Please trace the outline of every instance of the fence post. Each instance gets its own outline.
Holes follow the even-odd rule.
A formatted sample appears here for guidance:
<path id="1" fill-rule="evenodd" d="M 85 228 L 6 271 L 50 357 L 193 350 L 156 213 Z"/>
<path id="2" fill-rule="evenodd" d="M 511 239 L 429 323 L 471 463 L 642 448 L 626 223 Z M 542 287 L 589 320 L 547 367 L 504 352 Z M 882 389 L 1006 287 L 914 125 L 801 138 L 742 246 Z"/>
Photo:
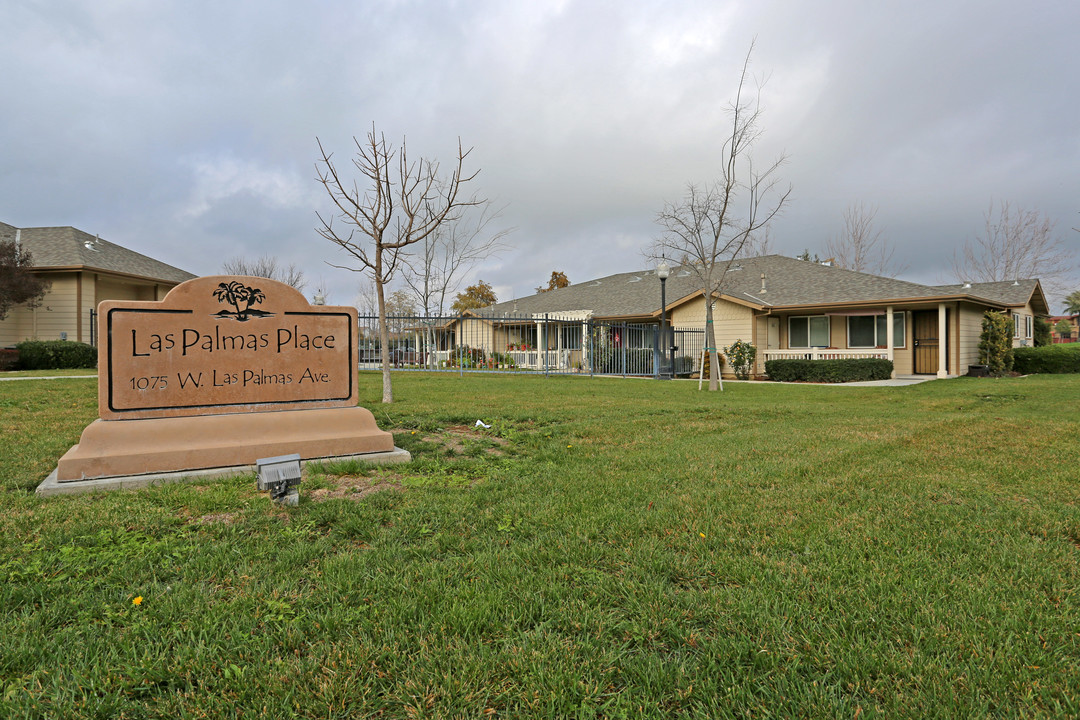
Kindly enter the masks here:
<path id="1" fill-rule="evenodd" d="M 545 313 L 542 329 L 543 340 L 542 344 L 543 348 L 541 351 L 543 359 L 543 368 L 545 377 L 549 377 L 548 370 L 548 364 L 547 359 L 549 332 L 549 315 Z"/>
<path id="2" fill-rule="evenodd" d="M 654 374 L 653 375 L 654 379 L 658 380 L 660 376 L 660 366 L 658 350 L 662 342 L 659 324 L 653 331 L 654 340 L 653 355 Z"/>
<path id="3" fill-rule="evenodd" d="M 588 331 L 588 344 L 589 342 L 588 358 L 589 372 L 590 378 L 594 377 L 595 353 L 595 334 L 593 326 L 593 322 L 590 317 L 586 322 L 586 327 Z"/>

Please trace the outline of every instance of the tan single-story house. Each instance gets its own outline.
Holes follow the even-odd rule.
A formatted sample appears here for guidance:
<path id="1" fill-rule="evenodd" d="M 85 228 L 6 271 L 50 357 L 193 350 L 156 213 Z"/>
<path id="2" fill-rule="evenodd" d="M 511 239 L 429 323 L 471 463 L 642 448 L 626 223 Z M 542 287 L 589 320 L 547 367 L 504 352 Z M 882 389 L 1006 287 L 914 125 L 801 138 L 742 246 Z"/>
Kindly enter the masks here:
<path id="1" fill-rule="evenodd" d="M 978 346 L 983 315 L 990 309 L 1012 317 L 1015 347 L 1033 344 L 1034 318 L 1050 316 L 1048 304 L 1038 279 L 932 286 L 858 272 L 776 254 L 732 261 L 721 294 L 712 298 L 718 345 L 722 348 L 740 339 L 758 347 L 756 374 L 764 374 L 764 362 L 777 358 L 821 359 L 874 357 L 892 360 L 896 374 L 928 374 L 945 377 L 965 374 L 978 360 Z M 657 323 L 661 315 L 661 289 L 655 270 L 613 275 L 506 302 L 476 311 L 487 322 L 521 328 L 521 315 L 554 319 L 565 316 L 567 328 L 580 328 L 586 320 Z M 691 267 L 674 267 L 666 282 L 667 320 L 675 328 L 705 328 L 705 301 Z M 564 340 L 561 333 L 545 333 L 548 350 L 573 344 L 573 329 Z"/>
<path id="2" fill-rule="evenodd" d="M 96 308 L 102 300 L 160 300 L 175 286 L 196 276 L 188 272 L 71 227 L 48 227 L 18 228 L 0 221 L 0 239 L 14 241 L 31 254 L 32 272 L 51 284 L 49 290 L 38 307 L 15 306 L 0 324 L 0 349 L 28 339 L 77 341 L 94 344 L 96 340 Z"/>

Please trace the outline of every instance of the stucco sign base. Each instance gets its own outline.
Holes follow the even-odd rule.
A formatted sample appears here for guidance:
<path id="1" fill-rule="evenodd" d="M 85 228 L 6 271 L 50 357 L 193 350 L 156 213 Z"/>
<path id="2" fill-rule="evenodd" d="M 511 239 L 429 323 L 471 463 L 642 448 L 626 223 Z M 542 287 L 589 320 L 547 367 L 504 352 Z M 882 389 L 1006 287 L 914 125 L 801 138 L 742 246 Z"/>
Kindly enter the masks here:
<path id="1" fill-rule="evenodd" d="M 395 448 L 392 435 L 378 429 L 371 411 L 360 407 L 352 407 L 189 417 L 157 418 L 123 421 L 97 420 L 85 429 L 79 442 L 60 459 L 55 474 L 55 484 L 76 483 L 113 478 L 165 473 L 187 473 L 208 469 L 253 466 L 257 459 L 296 453 L 306 460 L 311 459 L 402 452 L 407 460 L 409 454 Z"/>

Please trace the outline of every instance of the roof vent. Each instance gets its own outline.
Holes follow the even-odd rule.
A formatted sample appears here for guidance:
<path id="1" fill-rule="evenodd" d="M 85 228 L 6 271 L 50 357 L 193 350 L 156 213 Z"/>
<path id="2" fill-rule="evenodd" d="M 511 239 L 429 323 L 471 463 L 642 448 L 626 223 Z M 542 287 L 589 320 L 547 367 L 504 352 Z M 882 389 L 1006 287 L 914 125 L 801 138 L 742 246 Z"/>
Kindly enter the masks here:
<path id="1" fill-rule="evenodd" d="M 638 276 L 635 276 L 630 278 L 630 279 L 626 282 L 631 283 L 641 282 L 642 278 Z"/>
<path id="2" fill-rule="evenodd" d="M 603 283 L 599 280 L 596 280 L 595 282 L 590 285 L 591 286 L 599 286 Z"/>
<path id="3" fill-rule="evenodd" d="M 692 273 L 688 270 L 683 270 L 678 273 L 677 277 L 689 277 Z"/>
<path id="4" fill-rule="evenodd" d="M 962 289 L 970 289 L 973 285 L 969 282 L 965 281 L 962 286 Z"/>
<path id="5" fill-rule="evenodd" d="M 100 236 L 98 235 L 93 239 L 89 239 L 84 241 L 84 247 L 88 250 L 96 252 L 100 251 L 96 244 L 100 242 Z"/>
<path id="6" fill-rule="evenodd" d="M 1012 286 L 1019 286 L 1020 284 L 1017 278 L 1012 284 Z"/>

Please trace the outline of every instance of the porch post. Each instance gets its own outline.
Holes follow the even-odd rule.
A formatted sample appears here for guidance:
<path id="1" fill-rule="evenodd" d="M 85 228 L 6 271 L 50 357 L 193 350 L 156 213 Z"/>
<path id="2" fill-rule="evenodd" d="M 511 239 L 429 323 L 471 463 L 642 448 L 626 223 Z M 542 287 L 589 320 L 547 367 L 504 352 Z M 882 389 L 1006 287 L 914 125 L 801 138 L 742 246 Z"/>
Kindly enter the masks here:
<path id="1" fill-rule="evenodd" d="M 946 307 L 945 303 L 938 303 L 938 361 L 937 378 L 947 378 L 947 348 L 946 337 L 947 333 L 946 314 Z"/>
<path id="2" fill-rule="evenodd" d="M 887 328 L 887 357 L 890 362 L 894 363 L 890 378 L 895 379 L 897 374 L 895 369 L 894 346 L 894 341 L 893 306 L 888 306 L 886 310 Z"/>

